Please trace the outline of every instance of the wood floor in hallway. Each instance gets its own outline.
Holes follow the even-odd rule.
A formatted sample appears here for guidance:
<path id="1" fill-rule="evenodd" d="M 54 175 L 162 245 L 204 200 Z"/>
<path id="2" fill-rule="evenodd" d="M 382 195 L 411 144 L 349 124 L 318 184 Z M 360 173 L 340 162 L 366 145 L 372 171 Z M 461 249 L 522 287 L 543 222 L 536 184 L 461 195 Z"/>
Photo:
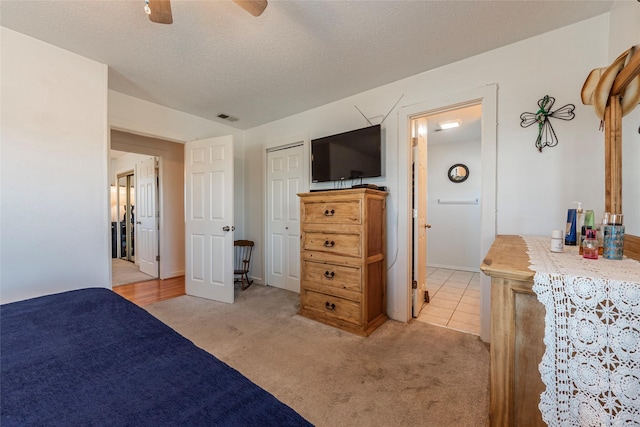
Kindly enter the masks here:
<path id="1" fill-rule="evenodd" d="M 117 293 L 126 299 L 140 306 L 148 305 L 157 302 L 185 295 L 185 280 L 184 276 L 177 277 L 163 280 L 157 279 L 117 286 L 113 286 L 113 291 Z"/>

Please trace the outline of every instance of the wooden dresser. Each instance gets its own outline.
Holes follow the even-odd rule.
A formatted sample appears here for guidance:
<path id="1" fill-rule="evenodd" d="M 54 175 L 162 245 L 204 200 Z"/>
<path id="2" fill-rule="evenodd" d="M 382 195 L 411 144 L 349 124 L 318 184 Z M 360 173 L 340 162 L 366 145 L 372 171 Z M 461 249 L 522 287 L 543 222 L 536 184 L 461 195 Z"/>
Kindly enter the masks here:
<path id="1" fill-rule="evenodd" d="M 368 189 L 350 189 L 297 194 L 301 201 L 301 281 L 299 314 L 359 335 L 368 336 L 387 319 L 386 312 L 386 192 Z"/>
<path id="2" fill-rule="evenodd" d="M 490 350 L 491 366 L 490 389 L 490 426 L 546 426 L 542 419 L 538 406 L 544 387 L 538 367 L 544 353 L 545 347 L 543 342 L 544 332 L 545 310 L 532 289 L 533 285 L 534 272 L 528 268 L 529 258 L 524 240 L 520 236 L 506 235 L 498 235 L 480 268 L 483 272 L 491 277 L 491 339 Z"/>

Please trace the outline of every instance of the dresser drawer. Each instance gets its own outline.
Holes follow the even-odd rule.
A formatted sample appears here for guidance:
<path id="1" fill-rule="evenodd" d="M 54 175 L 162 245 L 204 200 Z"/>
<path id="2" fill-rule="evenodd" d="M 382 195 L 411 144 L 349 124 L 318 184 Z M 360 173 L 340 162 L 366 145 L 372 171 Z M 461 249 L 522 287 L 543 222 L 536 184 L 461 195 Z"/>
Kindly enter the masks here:
<path id="1" fill-rule="evenodd" d="M 312 202 L 304 203 L 303 221 L 306 223 L 332 224 L 349 224 L 356 225 L 361 224 L 361 204 L 360 200 L 352 200 L 348 201 Z"/>
<path id="2" fill-rule="evenodd" d="M 316 283 L 331 288 L 336 288 L 359 292 L 361 291 L 361 268 L 341 265 L 303 260 L 303 273 L 302 280 Z"/>
<path id="3" fill-rule="evenodd" d="M 357 325 L 361 324 L 360 315 L 361 317 L 361 308 L 360 303 L 321 293 L 302 288 L 301 293 L 301 308 L 313 312 L 322 316 L 331 318 L 343 321 Z"/>
<path id="4" fill-rule="evenodd" d="M 356 257 L 360 257 L 362 253 L 361 234 L 347 234 L 319 232 L 302 232 L 301 250 L 315 251 L 319 251 L 330 254 L 336 254 Z"/>

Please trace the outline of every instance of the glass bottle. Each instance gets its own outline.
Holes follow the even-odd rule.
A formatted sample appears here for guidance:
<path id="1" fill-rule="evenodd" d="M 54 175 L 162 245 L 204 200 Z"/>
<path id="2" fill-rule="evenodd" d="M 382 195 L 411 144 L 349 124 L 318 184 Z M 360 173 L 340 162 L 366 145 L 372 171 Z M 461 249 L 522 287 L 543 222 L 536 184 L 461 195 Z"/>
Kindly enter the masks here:
<path id="1" fill-rule="evenodd" d="M 579 236 L 578 246 L 579 250 L 579 254 L 582 255 L 583 253 L 583 243 L 586 238 L 588 230 L 590 230 L 593 228 L 590 226 L 582 226 L 581 228 L 581 232 Z"/>
<path id="2" fill-rule="evenodd" d="M 609 212 L 605 212 L 601 222 L 602 223 L 598 225 L 597 230 L 597 238 L 599 242 L 599 255 L 603 255 L 604 244 L 605 226 L 608 225 L 610 213 Z"/>
<path id="3" fill-rule="evenodd" d="M 582 246 L 583 250 L 582 253 L 584 258 L 591 259 L 598 259 L 598 253 L 599 243 L 596 236 L 596 230 L 592 229 L 586 229 L 586 237 L 583 242 Z"/>
<path id="4" fill-rule="evenodd" d="M 623 214 L 611 214 L 609 220 L 609 224 L 605 226 L 604 240 L 603 244 L 604 246 L 603 257 L 607 259 L 618 260 L 623 260 L 625 226 L 623 224 Z"/>

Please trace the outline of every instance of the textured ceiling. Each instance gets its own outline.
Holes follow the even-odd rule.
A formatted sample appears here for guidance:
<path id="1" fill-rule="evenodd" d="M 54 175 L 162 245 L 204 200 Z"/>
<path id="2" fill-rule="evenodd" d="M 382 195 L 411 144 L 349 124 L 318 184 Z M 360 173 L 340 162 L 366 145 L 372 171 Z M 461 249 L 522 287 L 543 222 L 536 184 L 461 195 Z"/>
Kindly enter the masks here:
<path id="1" fill-rule="evenodd" d="M 110 89 L 242 129 L 246 129 L 304 111 L 394 81 L 432 69 L 607 12 L 613 1 L 453 1 L 270 1 L 261 17 L 252 16 L 230 1 L 198 1 L 172 0 L 173 25 L 152 24 L 143 10 L 144 0 L 0 0 L 0 25 L 109 65 Z M 232 123 L 216 118 L 221 112 L 240 119 Z"/>

